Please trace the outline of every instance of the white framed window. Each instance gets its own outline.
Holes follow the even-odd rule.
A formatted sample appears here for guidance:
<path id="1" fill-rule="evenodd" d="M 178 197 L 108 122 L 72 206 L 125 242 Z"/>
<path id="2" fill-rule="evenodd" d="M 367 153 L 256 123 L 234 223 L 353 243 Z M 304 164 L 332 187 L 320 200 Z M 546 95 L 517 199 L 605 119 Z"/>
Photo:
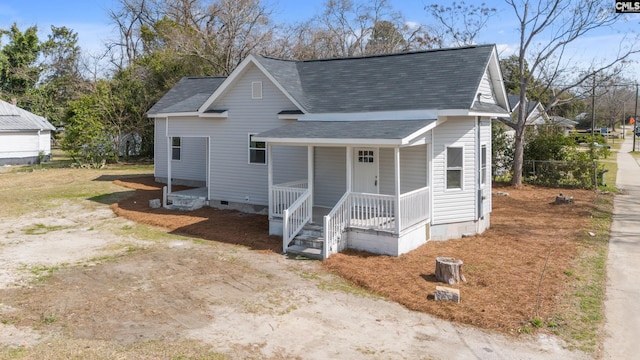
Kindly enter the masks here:
<path id="1" fill-rule="evenodd" d="M 181 138 L 179 137 L 172 137 L 172 152 L 171 157 L 172 155 L 172 160 L 181 160 Z"/>
<path id="2" fill-rule="evenodd" d="M 486 144 L 481 146 L 481 170 L 480 174 L 481 178 L 481 185 L 485 185 L 487 180 L 487 146 Z"/>
<path id="3" fill-rule="evenodd" d="M 249 164 L 266 164 L 267 154 L 266 143 L 261 141 L 255 141 L 251 138 L 257 134 L 249 134 Z"/>
<path id="4" fill-rule="evenodd" d="M 252 99 L 262 99 L 263 97 L 263 92 L 262 81 L 255 81 L 251 83 L 252 87 Z"/>
<path id="5" fill-rule="evenodd" d="M 446 148 L 446 189 L 450 190 L 453 189 L 462 189 L 463 179 L 463 147 L 459 146 L 451 146 Z"/>

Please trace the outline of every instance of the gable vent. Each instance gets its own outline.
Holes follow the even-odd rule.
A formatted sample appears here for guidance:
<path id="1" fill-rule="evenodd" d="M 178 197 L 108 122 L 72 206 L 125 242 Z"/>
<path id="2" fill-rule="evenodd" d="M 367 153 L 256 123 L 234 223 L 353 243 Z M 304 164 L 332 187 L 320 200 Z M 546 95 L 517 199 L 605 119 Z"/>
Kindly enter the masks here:
<path id="1" fill-rule="evenodd" d="M 254 81 L 256 82 L 252 82 L 252 99 L 262 99 L 263 95 L 262 82 L 260 81 Z"/>

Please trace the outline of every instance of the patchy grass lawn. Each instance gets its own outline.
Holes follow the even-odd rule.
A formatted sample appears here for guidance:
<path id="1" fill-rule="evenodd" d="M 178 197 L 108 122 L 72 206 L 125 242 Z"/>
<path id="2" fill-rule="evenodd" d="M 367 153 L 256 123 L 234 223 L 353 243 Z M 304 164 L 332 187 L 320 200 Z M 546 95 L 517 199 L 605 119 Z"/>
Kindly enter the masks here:
<path id="1" fill-rule="evenodd" d="M 431 314 L 449 320 L 514 335 L 541 331 L 557 334 L 578 348 L 588 351 L 596 351 L 602 318 L 605 279 L 604 268 L 612 203 L 612 196 L 588 190 L 563 190 L 525 186 L 521 188 L 502 187 L 495 190 L 507 192 L 509 196 L 494 196 L 490 230 L 478 236 L 441 242 L 432 241 L 412 252 L 399 257 L 381 256 L 351 251 L 335 255 L 323 263 L 327 269 L 340 275 L 355 285 L 374 292 L 414 310 Z M 160 186 L 149 177 L 116 181 L 120 185 L 136 189 L 136 194 L 111 206 L 117 214 L 142 223 L 165 227 L 179 234 L 188 234 L 202 238 L 237 244 L 269 252 L 281 252 L 281 238 L 268 235 L 267 217 L 205 208 L 187 213 L 148 208 L 148 200 L 160 197 Z M 435 287 L 435 260 L 437 256 L 455 257 L 464 260 L 463 272 L 468 282 L 452 286 L 460 289 L 462 300 L 460 304 L 443 303 L 432 300 Z M 559 191 L 574 197 L 574 203 L 566 205 L 552 205 Z"/>

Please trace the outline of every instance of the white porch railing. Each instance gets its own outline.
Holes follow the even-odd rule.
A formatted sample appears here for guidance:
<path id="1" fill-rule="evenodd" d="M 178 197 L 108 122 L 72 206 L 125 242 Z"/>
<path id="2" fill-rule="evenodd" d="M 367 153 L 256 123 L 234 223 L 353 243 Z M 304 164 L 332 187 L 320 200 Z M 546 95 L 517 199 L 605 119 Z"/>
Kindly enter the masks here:
<path id="1" fill-rule="evenodd" d="M 430 187 L 425 187 L 400 195 L 400 212 L 399 217 L 400 227 L 400 231 L 402 231 L 413 225 L 430 218 Z"/>
<path id="2" fill-rule="evenodd" d="M 323 218 L 324 232 L 324 241 L 322 253 L 323 259 L 327 258 L 332 254 L 339 252 L 346 247 L 342 236 L 350 221 L 350 193 L 345 193 L 331 211 Z"/>
<path id="3" fill-rule="evenodd" d="M 324 241 L 322 254 L 324 259 L 335 253 L 342 251 L 346 246 L 343 235 L 346 229 L 350 227 L 363 228 L 391 232 L 397 235 L 396 221 L 400 222 L 400 232 L 420 222 L 430 218 L 430 187 L 425 187 L 400 195 L 399 217 L 395 213 L 395 197 L 391 195 L 386 195 L 359 193 L 345 193 L 328 215 L 324 216 Z"/>
<path id="4" fill-rule="evenodd" d="M 283 253 L 286 253 L 288 246 L 296 235 L 301 231 L 305 224 L 311 220 L 312 214 L 311 191 L 307 188 L 300 198 L 299 198 L 288 208 L 283 211 Z"/>
<path id="5" fill-rule="evenodd" d="M 270 217 L 283 217 L 284 210 L 289 208 L 306 190 L 308 187 L 308 183 L 306 179 L 302 180 L 280 184 L 273 185 L 271 190 L 272 194 L 272 204 L 270 207 Z"/>
<path id="6" fill-rule="evenodd" d="M 350 226 L 361 228 L 392 231 L 396 228 L 394 223 L 395 217 L 394 211 L 395 199 L 394 195 L 386 195 L 359 193 L 350 193 Z"/>

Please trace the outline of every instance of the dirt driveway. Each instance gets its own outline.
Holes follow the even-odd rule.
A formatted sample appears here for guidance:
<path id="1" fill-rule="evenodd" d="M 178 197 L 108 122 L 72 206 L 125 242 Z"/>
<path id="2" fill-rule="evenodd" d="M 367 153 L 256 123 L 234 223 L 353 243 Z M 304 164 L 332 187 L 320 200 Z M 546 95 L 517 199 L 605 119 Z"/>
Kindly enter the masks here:
<path id="1" fill-rule="evenodd" d="M 106 182 L 93 192 L 64 189 L 77 181 L 89 181 L 105 176 L 104 172 L 77 170 L 50 170 L 27 174 L 0 174 L 0 201 L 11 202 L 18 190 L 31 184 L 46 184 L 67 195 L 45 200 L 33 198 L 33 204 L 16 213 L 0 212 L 0 359 L 20 358 L 169 359 L 231 358 L 372 359 L 585 359 L 585 354 L 564 350 L 558 340 L 547 336 L 515 339 L 445 322 L 366 293 L 323 271 L 318 262 L 290 259 L 269 251 L 261 251 L 219 242 L 182 237 L 115 217 L 107 205 L 112 193 L 125 190 Z"/>

